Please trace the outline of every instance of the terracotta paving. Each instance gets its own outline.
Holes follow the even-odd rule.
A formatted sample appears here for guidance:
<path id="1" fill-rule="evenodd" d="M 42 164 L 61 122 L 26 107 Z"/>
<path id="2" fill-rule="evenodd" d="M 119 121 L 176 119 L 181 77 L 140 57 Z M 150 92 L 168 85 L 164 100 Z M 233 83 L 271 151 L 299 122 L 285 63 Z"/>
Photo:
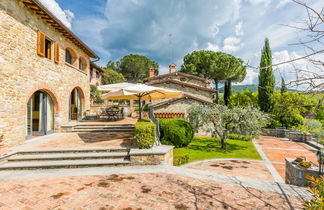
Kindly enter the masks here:
<path id="1" fill-rule="evenodd" d="M 271 174 L 263 162 L 257 161 L 235 160 L 220 160 L 218 161 L 214 161 L 202 162 L 192 165 L 188 166 L 188 168 L 190 168 L 200 170 L 204 170 L 217 173 L 221 173 L 230 175 L 235 176 L 240 176 L 270 181 L 274 181 L 274 180 Z"/>
<path id="2" fill-rule="evenodd" d="M 283 141 L 279 139 L 281 138 L 271 137 L 260 137 L 257 139 L 257 143 L 261 146 L 262 150 L 270 161 L 274 162 L 273 165 L 284 180 L 285 176 L 285 158 L 295 158 L 298 156 L 305 156 L 307 160 L 314 162 L 316 164 L 318 164 L 316 153 L 312 152 L 312 148 L 307 145 L 304 144 L 304 143 L 288 141 Z"/>
<path id="3" fill-rule="evenodd" d="M 293 209 L 291 208 L 301 209 L 303 201 L 297 197 L 262 191 L 237 185 L 223 184 L 216 182 L 161 173 L 151 173 L 147 174 L 112 175 L 98 176 L 58 177 L 34 179 L 5 180 L 7 182 L 0 182 L 0 209 L 90 209 L 188 209 Z"/>
<path id="4" fill-rule="evenodd" d="M 30 148 L 69 148 L 86 147 L 117 146 L 127 146 L 125 147 L 131 146 L 134 142 L 134 138 L 133 134 L 129 133 L 115 132 L 117 133 L 67 133 L 66 135 L 60 136 L 52 140 L 35 145 Z"/>

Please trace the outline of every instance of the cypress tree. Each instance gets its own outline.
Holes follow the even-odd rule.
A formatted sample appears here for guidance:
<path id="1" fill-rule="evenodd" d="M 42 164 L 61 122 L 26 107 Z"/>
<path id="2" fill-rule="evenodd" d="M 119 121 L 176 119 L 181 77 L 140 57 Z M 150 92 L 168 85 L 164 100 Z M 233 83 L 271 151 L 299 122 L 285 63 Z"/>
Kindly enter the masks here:
<path id="1" fill-rule="evenodd" d="M 273 108 L 274 104 L 274 98 L 275 80 L 272 69 L 272 58 L 270 46 L 268 38 L 265 39 L 265 44 L 262 50 L 262 52 L 260 64 L 259 83 L 258 88 L 258 94 L 259 104 L 261 111 L 267 112 L 271 112 Z"/>
<path id="2" fill-rule="evenodd" d="M 281 78 L 281 94 L 285 93 L 286 91 L 287 93 L 287 89 L 284 78 L 282 76 Z"/>
<path id="3" fill-rule="evenodd" d="M 232 91 L 231 80 L 227 80 L 226 82 L 225 80 L 224 87 L 224 101 L 226 106 L 228 106 L 230 97 L 232 93 Z"/>

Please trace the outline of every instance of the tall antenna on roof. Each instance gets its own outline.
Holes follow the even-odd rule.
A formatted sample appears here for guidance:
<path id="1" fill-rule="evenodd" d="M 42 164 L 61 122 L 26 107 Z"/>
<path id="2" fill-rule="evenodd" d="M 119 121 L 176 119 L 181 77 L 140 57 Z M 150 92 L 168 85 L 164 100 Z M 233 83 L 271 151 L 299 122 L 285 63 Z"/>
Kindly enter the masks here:
<path id="1" fill-rule="evenodd" d="M 170 64 L 173 64 L 173 44 L 172 39 L 172 35 L 170 32 L 169 36 L 169 40 L 170 50 L 170 62 L 171 60 Z"/>

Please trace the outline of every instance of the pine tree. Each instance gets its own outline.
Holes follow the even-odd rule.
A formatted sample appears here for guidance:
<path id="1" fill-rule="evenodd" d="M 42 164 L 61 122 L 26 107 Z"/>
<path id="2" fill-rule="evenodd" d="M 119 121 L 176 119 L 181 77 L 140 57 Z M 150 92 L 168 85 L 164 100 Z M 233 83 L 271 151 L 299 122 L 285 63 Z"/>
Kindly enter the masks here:
<path id="1" fill-rule="evenodd" d="M 281 78 L 281 94 L 285 93 L 286 91 L 287 93 L 287 89 L 284 78 L 282 76 Z"/>
<path id="2" fill-rule="evenodd" d="M 231 80 L 227 80 L 226 82 L 225 80 L 224 87 L 224 101 L 226 106 L 228 106 L 230 97 L 232 93 L 232 91 Z"/>
<path id="3" fill-rule="evenodd" d="M 262 52 L 260 64 L 259 83 L 258 90 L 259 95 L 258 93 L 259 104 L 261 111 L 267 112 L 271 112 L 273 108 L 274 104 L 274 96 L 275 80 L 272 69 L 272 58 L 271 51 L 269 43 L 269 41 L 266 37 L 265 42 L 265 44 L 262 50 Z"/>

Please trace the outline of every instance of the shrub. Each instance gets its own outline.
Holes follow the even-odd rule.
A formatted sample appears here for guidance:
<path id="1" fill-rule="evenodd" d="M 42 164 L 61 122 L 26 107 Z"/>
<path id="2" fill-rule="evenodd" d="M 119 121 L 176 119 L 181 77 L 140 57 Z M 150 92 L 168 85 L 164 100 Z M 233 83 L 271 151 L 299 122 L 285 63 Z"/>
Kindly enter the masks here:
<path id="1" fill-rule="evenodd" d="M 174 157 L 173 161 L 173 165 L 175 166 L 179 166 L 185 164 L 189 162 L 189 155 L 182 155 L 184 156 L 180 156 Z"/>
<path id="2" fill-rule="evenodd" d="M 152 122 L 137 122 L 135 125 L 135 137 L 137 145 L 140 149 L 142 149 L 149 148 L 153 146 L 156 138 L 156 127 L 154 123 Z"/>
<path id="3" fill-rule="evenodd" d="M 310 168 L 311 167 L 311 163 L 307 161 L 303 161 L 299 163 L 299 165 L 305 168 Z"/>
<path id="4" fill-rule="evenodd" d="M 310 187 L 309 191 L 313 194 L 313 199 L 309 200 L 311 201 L 306 201 L 304 204 L 305 209 L 323 209 L 324 207 L 324 176 L 320 176 L 319 178 L 309 177 L 308 178 L 310 181 Z"/>
<path id="5" fill-rule="evenodd" d="M 149 119 L 140 119 L 136 122 L 151 122 L 151 120 Z"/>
<path id="6" fill-rule="evenodd" d="M 183 147 L 188 145 L 192 140 L 194 136 L 194 131 L 192 125 L 188 122 L 182 119 L 159 119 L 160 125 L 161 140 L 162 144 L 173 145 L 176 147 Z"/>
<path id="7" fill-rule="evenodd" d="M 246 135 L 242 135 L 233 133 L 228 135 L 228 139 L 237 140 L 247 141 L 251 141 L 252 140 L 252 136 Z"/>
<path id="8" fill-rule="evenodd" d="M 304 121 L 304 125 L 307 130 L 310 131 L 315 131 L 313 132 L 320 131 L 322 129 L 322 125 L 320 121 L 313 119 L 305 119 Z"/>

